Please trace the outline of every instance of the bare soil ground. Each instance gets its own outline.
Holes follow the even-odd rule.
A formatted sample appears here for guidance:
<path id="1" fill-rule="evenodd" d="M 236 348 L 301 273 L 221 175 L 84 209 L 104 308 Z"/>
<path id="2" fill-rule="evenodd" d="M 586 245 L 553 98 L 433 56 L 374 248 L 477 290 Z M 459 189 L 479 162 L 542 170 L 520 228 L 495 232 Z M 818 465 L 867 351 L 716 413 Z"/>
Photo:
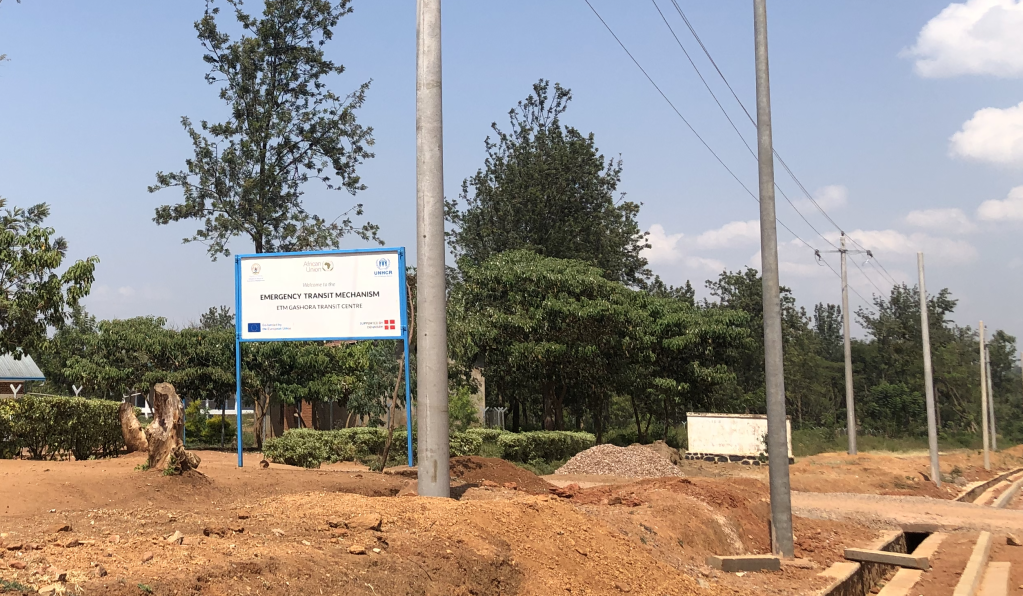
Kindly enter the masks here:
<path id="1" fill-rule="evenodd" d="M 452 501 L 407 496 L 415 481 L 400 474 L 377 474 L 350 463 L 309 470 L 274 465 L 260 470 L 256 454 L 246 454 L 245 468 L 237 469 L 234 454 L 201 451 L 201 473 L 176 478 L 134 469 L 145 460 L 141 455 L 85 462 L 0 461 L 0 579 L 15 585 L 79 594 L 360 594 L 485 595 L 494 594 L 688 595 L 808 593 L 824 584 L 816 574 L 839 557 L 844 546 L 863 546 L 875 538 L 875 529 L 845 521 L 796 519 L 797 554 L 811 561 L 814 569 L 790 568 L 766 574 L 722 574 L 703 565 L 707 555 L 765 552 L 769 549 L 767 488 L 756 478 L 651 479 L 551 494 L 544 480 L 498 459 L 455 458 Z M 165 540 L 180 531 L 183 544 Z"/>
<path id="2" fill-rule="evenodd" d="M 373 594 L 462 595 L 561 594 L 622 595 L 810 594 L 827 584 L 816 574 L 842 557 L 843 548 L 871 544 L 880 528 L 915 521 L 936 521 L 962 529 L 1023 533 L 1019 498 L 1005 511 L 949 501 L 960 489 L 938 491 L 916 474 L 927 469 L 926 454 L 823 455 L 802 459 L 791 467 L 794 498 L 797 553 L 811 568 L 785 567 L 778 573 L 723 574 L 703 565 L 708 554 L 764 553 L 769 550 L 766 468 L 685 461 L 686 477 L 635 480 L 601 476 L 540 478 L 505 461 L 482 458 L 453 458 L 453 500 L 414 497 L 415 479 L 400 468 L 381 475 L 349 462 L 311 470 L 275 465 L 260 470 L 258 454 L 247 454 L 244 468 L 238 469 L 234 454 L 202 451 L 201 474 L 174 477 L 136 469 L 143 456 L 79 462 L 0 461 L 0 578 L 9 584 L 79 594 Z M 974 452 L 943 454 L 942 469 L 958 467 L 970 481 L 988 478 Z M 996 469 L 1023 466 L 1023 447 L 995 454 Z M 995 550 L 1012 560 L 1023 573 L 1023 548 Z M 179 531 L 182 543 L 166 541 Z"/>

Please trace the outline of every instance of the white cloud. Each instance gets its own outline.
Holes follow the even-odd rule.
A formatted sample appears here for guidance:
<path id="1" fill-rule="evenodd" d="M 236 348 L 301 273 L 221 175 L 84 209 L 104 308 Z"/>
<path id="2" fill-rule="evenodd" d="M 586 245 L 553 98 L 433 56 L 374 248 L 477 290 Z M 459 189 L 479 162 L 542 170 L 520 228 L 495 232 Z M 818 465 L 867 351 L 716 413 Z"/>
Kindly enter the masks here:
<path id="1" fill-rule="evenodd" d="M 929 259 L 939 259 L 948 263 L 960 264 L 972 262 L 980 255 L 977 250 L 970 242 L 921 233 L 905 234 L 897 230 L 860 230 L 852 231 L 847 234 L 865 248 L 870 250 L 883 262 L 891 262 L 892 258 L 905 257 L 915 257 L 917 252 L 923 251 Z M 830 240 L 837 244 L 840 237 L 836 234 L 828 234 Z"/>
<path id="2" fill-rule="evenodd" d="M 684 233 L 668 234 L 661 224 L 652 224 L 648 231 L 648 242 L 651 248 L 643 250 L 643 256 L 653 265 L 660 264 L 664 265 L 681 264 L 686 268 L 702 271 L 720 272 L 725 268 L 725 264 L 719 260 L 689 254 L 689 249 L 699 248 L 699 241 L 688 243 Z M 719 228 L 710 232 L 720 232 Z M 728 228 L 729 223 L 721 229 Z"/>
<path id="3" fill-rule="evenodd" d="M 1005 200 L 991 200 L 985 201 L 978 207 L 976 216 L 979 220 L 990 221 L 1023 221 L 1023 186 L 1019 186 L 1012 189 Z"/>
<path id="4" fill-rule="evenodd" d="M 937 209 L 917 210 L 909 212 L 905 219 L 907 223 L 913 226 L 947 233 L 960 234 L 968 233 L 975 230 L 976 226 L 961 209 L 955 208 L 935 208 Z"/>
<path id="5" fill-rule="evenodd" d="M 972 74 L 1012 77 L 1023 76 L 1023 0 L 968 0 L 963 3 L 951 3 L 922 28 L 914 46 L 904 51 L 901 55 L 915 58 L 915 69 L 919 76 L 936 78 Z"/>
<path id="6" fill-rule="evenodd" d="M 847 204 L 849 191 L 845 186 L 839 185 L 829 185 L 817 189 L 812 194 L 814 200 L 823 210 L 832 210 L 842 208 Z M 796 201 L 800 208 L 816 209 L 807 198 Z"/>
<path id="7" fill-rule="evenodd" d="M 758 219 L 748 221 L 736 221 L 728 223 L 719 228 L 701 233 L 695 240 L 696 247 L 703 249 L 710 249 L 731 248 L 758 243 L 760 238 L 760 224 Z"/>
<path id="8" fill-rule="evenodd" d="M 950 137 L 950 153 L 955 156 L 1006 165 L 1023 164 L 1023 101 L 1019 104 L 1005 109 L 985 108 L 977 111 L 972 118 L 963 124 L 962 129 Z M 1023 39 L 1023 30 L 1020 35 Z"/>
<path id="9" fill-rule="evenodd" d="M 651 264 L 662 263 L 670 263 L 678 261 L 681 257 L 681 252 L 678 245 L 683 237 L 683 233 L 668 235 L 661 224 L 653 224 L 648 231 L 647 241 L 651 248 L 644 249 L 643 255 Z"/>

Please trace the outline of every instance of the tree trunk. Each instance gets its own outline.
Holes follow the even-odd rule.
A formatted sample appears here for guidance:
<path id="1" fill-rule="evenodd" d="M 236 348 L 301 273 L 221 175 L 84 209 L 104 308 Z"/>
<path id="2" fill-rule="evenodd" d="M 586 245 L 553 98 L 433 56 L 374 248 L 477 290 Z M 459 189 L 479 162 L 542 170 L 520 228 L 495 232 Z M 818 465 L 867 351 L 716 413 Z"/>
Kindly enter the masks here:
<path id="1" fill-rule="evenodd" d="M 381 473 L 385 469 L 392 445 L 394 425 L 394 412 L 400 387 L 403 380 L 404 368 L 404 358 L 402 357 L 399 362 L 397 378 L 387 416 L 387 436 L 383 451 L 380 467 Z M 412 428 L 408 428 L 408 433 L 412 432 Z M 406 408 L 411 407 L 410 404 L 406 404 Z"/>
<path id="2" fill-rule="evenodd" d="M 148 442 L 145 434 L 142 430 L 134 411 L 134 403 L 124 402 L 119 406 L 119 418 L 125 445 L 128 453 L 141 451 L 148 452 Z"/>
<path id="3" fill-rule="evenodd" d="M 512 432 L 519 432 L 520 428 L 520 414 L 519 401 L 517 396 L 511 400 L 512 418 Z"/>
<path id="4" fill-rule="evenodd" d="M 564 398 L 567 392 L 567 389 L 563 383 L 560 392 L 556 394 L 554 406 L 554 419 L 555 429 L 559 431 L 564 431 Z"/>
<path id="5" fill-rule="evenodd" d="M 643 430 L 641 424 L 641 419 L 636 402 L 634 395 L 630 395 L 630 399 L 634 414 L 635 423 L 637 428 L 637 442 L 644 443 L 644 435 Z"/>
<path id="6" fill-rule="evenodd" d="M 188 461 L 182 462 L 184 426 L 184 410 L 182 402 L 172 385 L 168 383 L 159 383 L 153 387 L 153 420 L 145 431 L 148 447 L 149 457 L 148 464 L 151 469 L 165 470 L 172 466 L 172 458 L 174 467 L 186 465 Z"/>
<path id="7" fill-rule="evenodd" d="M 553 401 L 554 391 L 553 383 L 548 382 L 544 382 L 541 386 L 543 401 L 543 415 L 542 422 L 544 430 L 549 431 L 554 430 L 554 405 Z"/>

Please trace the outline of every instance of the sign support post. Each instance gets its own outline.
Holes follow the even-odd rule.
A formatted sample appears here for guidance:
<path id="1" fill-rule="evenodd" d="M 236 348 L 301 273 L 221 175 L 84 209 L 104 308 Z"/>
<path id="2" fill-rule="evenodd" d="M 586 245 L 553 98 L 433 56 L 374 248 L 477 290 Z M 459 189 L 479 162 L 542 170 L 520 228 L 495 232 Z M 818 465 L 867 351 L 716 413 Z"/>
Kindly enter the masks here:
<path id="1" fill-rule="evenodd" d="M 240 255 L 235 256 L 235 306 L 236 408 L 238 467 L 243 467 L 241 344 L 245 342 L 302 341 L 402 340 L 404 354 L 408 465 L 413 466 L 410 377 L 409 330 L 404 247 L 391 248 L 338 250 Z M 248 271 L 243 279 L 243 263 L 248 263 Z"/>

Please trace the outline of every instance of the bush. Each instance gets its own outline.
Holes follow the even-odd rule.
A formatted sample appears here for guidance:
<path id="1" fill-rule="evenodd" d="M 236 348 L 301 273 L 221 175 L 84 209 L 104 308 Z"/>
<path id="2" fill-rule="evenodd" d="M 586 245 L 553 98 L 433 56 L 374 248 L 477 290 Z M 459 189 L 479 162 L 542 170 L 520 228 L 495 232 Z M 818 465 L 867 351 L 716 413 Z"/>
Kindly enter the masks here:
<path id="1" fill-rule="evenodd" d="M 570 458 L 576 454 L 595 445 L 595 437 L 592 433 L 564 431 L 534 431 L 521 433 L 507 433 L 499 436 L 498 443 L 501 449 L 501 457 L 507 460 L 525 463 L 537 460 L 552 462 Z"/>
<path id="2" fill-rule="evenodd" d="M 264 445 L 264 457 L 273 462 L 312 468 L 317 468 L 324 462 L 363 460 L 378 458 L 382 453 L 386 438 L 386 432 L 383 428 L 358 427 L 331 431 L 318 431 L 307 429 L 295 429 L 287 431 L 282 437 L 268 439 Z M 479 455 L 482 444 L 481 438 L 463 433 L 452 433 L 449 442 L 450 456 Z M 388 459 L 392 463 L 401 463 L 407 461 L 407 431 L 395 429 Z M 413 440 L 414 453 L 417 446 Z"/>
<path id="3" fill-rule="evenodd" d="M 497 443 L 499 437 L 506 434 L 510 434 L 510 431 L 496 428 L 470 428 L 465 431 L 465 434 L 477 436 L 485 443 Z"/>
<path id="4" fill-rule="evenodd" d="M 124 446 L 118 414 L 119 402 L 75 397 L 56 397 L 27 395 L 18 399 L 0 400 L 0 457 L 9 458 L 17 456 L 26 448 L 33 459 L 49 459 L 74 457 L 80 461 L 95 456 L 115 456 Z"/>
<path id="5" fill-rule="evenodd" d="M 232 440 L 235 432 L 235 426 L 233 420 L 219 416 L 211 416 L 201 400 L 193 400 L 185 410 L 185 421 L 186 441 L 190 446 L 198 444 L 207 445 L 219 444 L 221 437 L 221 428 L 223 425 L 223 433 L 226 441 Z"/>

